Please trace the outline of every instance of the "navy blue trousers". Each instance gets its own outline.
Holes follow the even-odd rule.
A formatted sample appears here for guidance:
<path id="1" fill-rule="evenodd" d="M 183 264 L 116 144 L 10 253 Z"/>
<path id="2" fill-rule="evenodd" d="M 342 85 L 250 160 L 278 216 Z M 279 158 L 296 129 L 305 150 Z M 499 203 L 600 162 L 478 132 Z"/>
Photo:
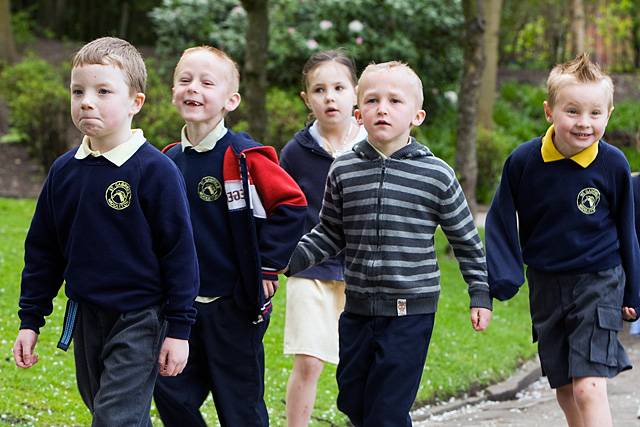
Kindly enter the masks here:
<path id="1" fill-rule="evenodd" d="M 211 391 L 221 427 L 269 426 L 268 415 L 264 399 L 264 351 L 262 341 L 268 322 L 253 324 L 246 313 L 238 308 L 232 297 L 224 297 L 207 304 L 195 303 L 198 311 L 196 322 L 191 331 L 189 359 L 184 371 L 176 377 L 158 377 L 154 393 L 155 403 L 163 423 L 169 427 L 188 427 L 206 426 L 199 409 Z"/>
<path id="2" fill-rule="evenodd" d="M 362 316 L 344 312 L 341 316 L 339 323 L 339 353 L 340 359 L 337 370 L 337 379 L 339 392 L 337 401 L 338 409 L 347 415 L 355 427 L 399 427 L 412 425 L 409 412 L 417 393 L 434 324 L 434 314 L 413 315 L 398 317 L 382 317 Z"/>

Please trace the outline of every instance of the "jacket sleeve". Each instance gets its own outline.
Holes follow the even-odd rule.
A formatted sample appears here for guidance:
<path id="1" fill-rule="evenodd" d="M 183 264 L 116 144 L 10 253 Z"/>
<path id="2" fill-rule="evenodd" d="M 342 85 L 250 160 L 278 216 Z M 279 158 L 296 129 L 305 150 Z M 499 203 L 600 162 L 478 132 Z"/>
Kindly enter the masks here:
<path id="1" fill-rule="evenodd" d="M 459 264 L 460 270 L 465 281 L 468 285 L 468 290 L 470 297 L 470 307 L 480 307 L 492 310 L 492 303 L 487 282 L 487 272 L 485 256 L 482 243 L 461 187 L 451 170 L 451 183 L 441 196 L 440 211 L 440 225 L 451 245 Z"/>
<path id="2" fill-rule="evenodd" d="M 638 218 L 640 205 L 639 192 L 640 181 L 637 176 L 632 179 L 627 165 L 624 173 L 622 177 L 622 183 L 617 186 L 620 192 L 618 211 L 618 232 L 620 243 L 620 249 L 623 267 L 625 272 L 626 280 L 623 301 L 623 306 L 634 308 L 639 319 L 640 315 L 640 251 L 637 234 L 638 228 Z"/>
<path id="3" fill-rule="evenodd" d="M 63 282 L 63 275 L 65 264 L 64 256 L 57 237 L 57 233 L 54 221 L 54 211 L 51 192 L 53 169 L 52 169 L 42 189 L 25 242 L 25 265 L 22 273 L 21 292 L 19 302 L 20 329 L 30 329 L 39 334 L 39 328 L 45 324 L 44 317 L 50 315 L 53 309 L 52 301 L 57 294 Z"/>
<path id="4" fill-rule="evenodd" d="M 265 211 L 265 217 L 259 229 L 258 241 L 261 259 L 263 280 L 277 280 L 277 272 L 285 268 L 293 250 L 304 231 L 305 217 L 307 206 L 306 198 L 297 184 L 277 162 L 277 158 L 273 159 L 256 150 L 247 152 L 247 166 L 252 182 L 255 187 Z"/>
<path id="5" fill-rule="evenodd" d="M 345 248 L 346 244 L 342 219 L 342 193 L 334 170 L 335 162 L 329 172 L 322 206 L 319 216 L 320 222 L 308 233 L 302 237 L 290 259 L 287 274 L 294 275 L 339 253 Z"/>
<path id="6" fill-rule="evenodd" d="M 512 157 L 508 157 L 505 163 L 500 184 L 493 200 L 487 216 L 485 231 L 487 258 L 488 279 L 490 288 L 491 296 L 500 300 L 506 300 L 512 298 L 518 291 L 520 286 L 524 283 L 523 262 L 518 234 L 517 219 L 513 190 L 515 183 L 513 176 L 518 174 L 512 164 Z"/>

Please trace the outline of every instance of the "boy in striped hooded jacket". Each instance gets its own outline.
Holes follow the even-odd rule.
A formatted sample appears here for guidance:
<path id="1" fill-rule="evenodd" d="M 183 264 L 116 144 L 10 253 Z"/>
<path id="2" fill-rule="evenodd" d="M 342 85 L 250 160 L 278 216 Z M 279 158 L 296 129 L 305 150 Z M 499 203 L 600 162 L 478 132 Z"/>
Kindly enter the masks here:
<path id="1" fill-rule="evenodd" d="M 367 130 L 368 138 L 354 146 L 353 151 L 337 158 L 330 169 L 319 224 L 301 239 L 289 262 L 288 274 L 292 275 L 345 250 L 346 306 L 339 323 L 338 408 L 347 415 L 355 426 L 376 425 L 411 426 L 409 411 L 417 392 L 433 328 L 440 288 L 440 275 L 435 255 L 434 236 L 437 226 L 441 226 L 452 246 L 463 276 L 469 287 L 472 326 L 477 331 L 485 330 L 491 318 L 491 305 L 483 248 L 463 193 L 452 169 L 409 135 L 411 128 L 420 125 L 424 119 L 422 83 L 416 73 L 406 65 L 396 61 L 367 66 L 358 81 L 356 118 Z"/>

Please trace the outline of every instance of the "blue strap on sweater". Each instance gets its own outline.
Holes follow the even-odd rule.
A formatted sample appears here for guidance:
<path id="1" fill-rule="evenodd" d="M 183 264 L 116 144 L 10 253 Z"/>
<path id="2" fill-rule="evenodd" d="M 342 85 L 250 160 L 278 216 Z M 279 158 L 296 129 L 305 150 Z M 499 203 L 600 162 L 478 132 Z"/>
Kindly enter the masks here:
<path id="1" fill-rule="evenodd" d="M 78 303 L 70 299 L 67 302 L 64 319 L 64 323 L 61 338 L 56 346 L 64 351 L 67 351 L 70 345 L 72 340 L 77 318 L 78 308 Z"/>

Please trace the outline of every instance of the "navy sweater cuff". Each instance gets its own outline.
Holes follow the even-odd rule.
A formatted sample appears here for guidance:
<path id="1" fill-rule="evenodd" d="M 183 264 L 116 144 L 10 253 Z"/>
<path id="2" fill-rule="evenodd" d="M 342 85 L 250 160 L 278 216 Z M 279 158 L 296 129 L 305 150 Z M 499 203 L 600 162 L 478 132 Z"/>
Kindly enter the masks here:
<path id="1" fill-rule="evenodd" d="M 168 325 L 166 337 L 178 339 L 188 340 L 190 336 L 191 325 L 182 323 L 169 322 Z"/>

